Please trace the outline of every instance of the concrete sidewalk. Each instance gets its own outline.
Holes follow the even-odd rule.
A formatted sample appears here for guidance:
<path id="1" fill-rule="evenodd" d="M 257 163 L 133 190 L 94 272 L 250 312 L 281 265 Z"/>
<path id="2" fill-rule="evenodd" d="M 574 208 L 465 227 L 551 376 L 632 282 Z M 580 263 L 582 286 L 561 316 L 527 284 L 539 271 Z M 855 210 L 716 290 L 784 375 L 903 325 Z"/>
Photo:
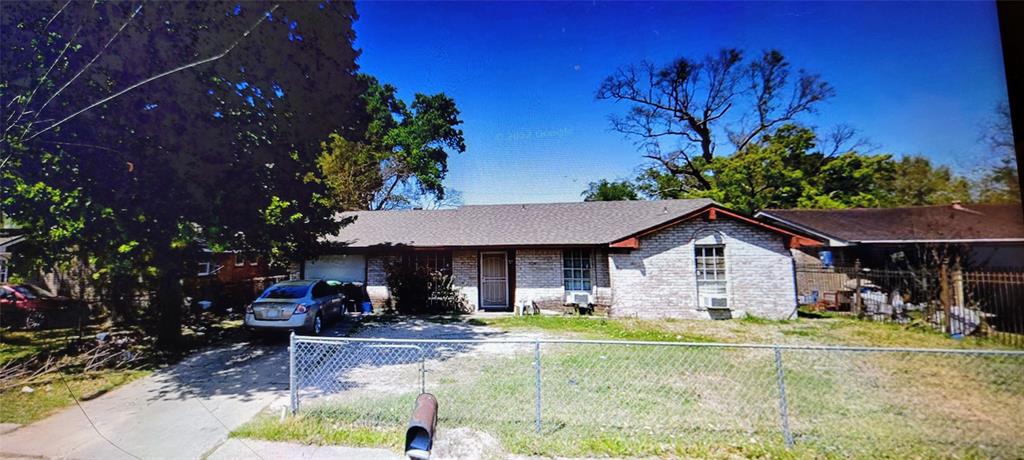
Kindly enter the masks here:
<path id="1" fill-rule="evenodd" d="M 227 460 L 259 458 L 288 460 L 295 459 L 309 460 L 322 459 L 394 460 L 406 458 L 386 449 L 362 448 L 331 446 L 310 446 L 291 443 L 251 440 L 229 439 L 208 456 L 207 460 Z"/>
<path id="2" fill-rule="evenodd" d="M 26 458 L 123 459 L 197 459 L 210 454 L 227 441 L 228 434 L 266 408 L 288 406 L 288 338 L 282 335 L 270 340 L 260 340 L 201 351 L 176 364 L 89 401 L 82 402 L 82 408 L 71 406 L 45 419 L 0 435 L 0 458 Z M 326 336 L 348 336 L 358 327 L 359 319 L 349 318 L 324 330 Z"/>
<path id="3" fill-rule="evenodd" d="M 72 406 L 48 418 L 0 436 L 0 456 L 91 459 L 168 458 L 199 458 L 224 442 L 228 433 L 276 401 L 286 403 L 288 391 L 287 341 L 282 345 L 257 345 L 241 344 L 204 351 L 187 358 L 182 362 L 95 399 L 81 403 L 88 419 L 77 406 Z M 111 441 L 103 439 L 96 430 Z"/>

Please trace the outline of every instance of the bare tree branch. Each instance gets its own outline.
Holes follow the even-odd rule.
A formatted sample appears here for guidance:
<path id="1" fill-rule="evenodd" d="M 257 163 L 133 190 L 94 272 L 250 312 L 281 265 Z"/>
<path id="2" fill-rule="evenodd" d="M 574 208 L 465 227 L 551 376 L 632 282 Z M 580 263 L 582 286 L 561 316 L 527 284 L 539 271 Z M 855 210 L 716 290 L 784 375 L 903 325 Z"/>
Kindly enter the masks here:
<path id="1" fill-rule="evenodd" d="M 47 141 L 39 141 L 47 144 L 72 146 L 89 148 L 117 153 L 122 153 L 122 151 L 103 146 L 91 144 L 69 142 Z"/>
<path id="2" fill-rule="evenodd" d="M 36 121 L 41 113 L 47 106 L 51 102 L 65 90 L 69 86 L 73 83 L 104 53 L 120 34 L 138 14 L 142 9 L 145 4 L 140 4 L 130 15 L 126 20 L 90 61 L 52 95 L 48 98 L 36 112 L 36 114 L 32 121 L 28 123 L 25 131 L 28 132 Z"/>
<path id="3" fill-rule="evenodd" d="M 131 85 L 124 89 L 91 104 L 83 108 L 37 132 L 26 138 L 25 141 L 30 141 L 42 134 L 57 127 L 71 119 L 76 117 L 89 110 L 106 103 L 128 92 L 151 82 L 175 73 L 218 60 L 228 55 L 241 41 L 247 37 L 260 25 L 265 21 L 269 14 L 263 14 L 258 21 L 251 26 L 239 37 L 220 53 L 214 55 L 191 63 L 180 66 L 142 80 Z M 276 3 L 267 13 L 272 13 L 280 6 Z"/>
<path id="4" fill-rule="evenodd" d="M 13 113 L 8 118 L 9 125 L 5 127 L 4 134 L 10 131 L 21 119 L 25 114 L 33 98 L 38 90 L 43 84 L 53 69 L 61 60 L 76 38 L 82 27 L 78 26 L 72 35 L 61 51 L 56 57 L 35 85 L 23 104 L 18 116 L 10 123 L 10 119 Z"/>
<path id="5" fill-rule="evenodd" d="M 715 157 L 720 135 L 725 135 L 738 152 L 803 113 L 812 111 L 817 103 L 832 96 L 833 89 L 818 76 L 801 72 L 795 82 L 791 77 L 790 65 L 779 51 L 767 50 L 755 59 L 744 65 L 743 53 L 735 49 L 723 49 L 716 54 L 707 56 L 700 62 L 681 57 L 660 68 L 646 61 L 619 69 L 603 81 L 597 92 L 597 98 L 630 103 L 630 111 L 624 116 L 611 118 L 612 129 L 637 139 L 648 151 L 646 156 L 671 175 L 689 177 L 698 187 L 711 188 L 704 170 Z M 668 154 L 661 153 L 659 144 L 669 139 L 676 139 L 684 146 L 679 151 Z M 687 155 L 680 155 L 687 144 L 699 151 L 704 164 L 699 165 Z M 736 109 L 747 112 L 738 118 L 729 114 Z M 727 123 L 732 119 L 739 119 L 737 123 Z M 751 120 L 753 124 L 747 125 L 743 120 Z"/>
<path id="6" fill-rule="evenodd" d="M 43 31 L 45 32 L 53 21 L 61 14 L 72 1 L 73 0 L 68 0 L 47 22 L 44 26 Z"/>

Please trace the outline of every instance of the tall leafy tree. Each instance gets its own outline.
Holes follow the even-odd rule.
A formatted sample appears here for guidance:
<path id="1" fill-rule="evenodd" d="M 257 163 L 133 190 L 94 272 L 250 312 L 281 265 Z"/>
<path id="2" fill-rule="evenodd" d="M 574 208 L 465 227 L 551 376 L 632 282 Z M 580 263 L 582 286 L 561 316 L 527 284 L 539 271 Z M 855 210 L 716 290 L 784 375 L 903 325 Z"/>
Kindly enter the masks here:
<path id="1" fill-rule="evenodd" d="M 834 89 L 819 76 L 803 70 L 795 70 L 781 53 L 771 49 L 752 59 L 735 49 L 724 49 L 701 60 L 681 58 L 661 67 L 648 62 L 622 68 L 604 80 L 596 97 L 628 104 L 627 113 L 612 117 L 612 128 L 635 140 L 650 163 L 638 175 L 635 186 L 642 195 L 654 198 L 708 197 L 748 213 L 767 208 L 814 207 L 832 208 L 915 205 L 970 199 L 969 182 L 946 167 L 934 166 L 924 157 L 907 157 L 895 162 L 890 155 L 866 155 L 856 150 L 866 144 L 852 129 L 840 125 L 823 137 L 797 123 L 801 115 L 813 113 L 818 105 L 834 95 Z M 1003 183 L 1009 175 L 1010 168 L 994 169 L 988 183 Z"/>
<path id="2" fill-rule="evenodd" d="M 716 179 L 714 188 L 706 191 L 690 191 L 685 196 L 711 198 L 729 207 L 750 213 L 769 208 L 820 207 L 836 208 L 877 206 L 884 195 L 881 185 L 891 179 L 891 157 L 887 155 L 866 155 L 851 151 L 836 154 L 834 150 L 824 151 L 818 148 L 818 139 L 812 130 L 794 125 L 785 125 L 771 135 L 765 136 L 758 142 L 749 144 L 743 151 L 729 156 L 716 157 L 709 165 L 709 171 Z M 662 191 L 661 185 L 641 176 L 641 188 L 651 193 Z"/>
<path id="3" fill-rule="evenodd" d="M 948 204 L 954 201 L 968 202 L 972 200 L 971 189 L 971 184 L 966 178 L 955 173 L 947 166 L 934 165 L 927 157 L 916 155 L 907 155 L 894 162 L 892 179 L 883 184 L 886 193 L 880 203 L 884 206 L 915 206 Z"/>
<path id="4" fill-rule="evenodd" d="M 789 62 L 779 51 L 769 50 L 749 59 L 738 49 L 722 49 L 719 53 L 696 59 L 681 57 L 661 67 L 646 61 L 622 68 L 604 80 L 597 92 L 597 99 L 618 101 L 629 105 L 626 114 L 612 117 L 612 128 L 636 140 L 653 165 L 644 173 L 653 183 L 665 184 L 676 195 L 685 195 L 691 192 L 708 192 L 715 188 L 718 178 L 709 171 L 717 155 L 743 154 L 749 146 L 806 113 L 813 112 L 818 104 L 834 95 L 834 89 L 819 76 L 803 70 L 794 70 Z"/>
<path id="5" fill-rule="evenodd" d="M 640 196 L 634 183 L 626 180 L 614 181 L 603 179 L 596 182 L 591 182 L 586 190 L 582 194 L 584 201 L 612 201 L 639 200 Z"/>
<path id="6" fill-rule="evenodd" d="M 333 131 L 352 139 L 362 139 L 368 122 L 360 97 L 366 85 L 357 79 L 352 22 L 357 18 L 353 4 L 333 2 L 89 2 L 75 1 L 3 3 L 1 101 L 4 108 L 1 151 L 4 211 L 28 230 L 31 240 L 52 257 L 67 253 L 90 260 L 103 270 L 117 270 L 131 277 L 142 276 L 154 285 L 160 344 L 173 348 L 180 334 L 181 279 L 192 273 L 199 244 L 245 246 L 267 250 L 280 257 L 299 256 L 313 248 L 319 236 L 336 229 L 323 184 L 315 178 L 321 141 Z"/>
<path id="7" fill-rule="evenodd" d="M 351 142 L 342 136 L 334 136 L 322 146 L 323 153 L 317 162 L 330 191 L 333 202 L 341 209 L 369 209 L 376 210 L 415 207 L 427 203 L 444 205 L 447 201 L 443 182 L 448 172 L 448 158 L 451 153 L 463 153 L 466 148 L 461 125 L 460 113 L 453 99 L 442 93 L 431 95 L 416 93 L 411 105 L 400 99 L 394 86 L 380 83 L 375 77 L 361 74 L 360 79 L 367 88 L 362 98 L 369 121 L 364 137 Z"/>

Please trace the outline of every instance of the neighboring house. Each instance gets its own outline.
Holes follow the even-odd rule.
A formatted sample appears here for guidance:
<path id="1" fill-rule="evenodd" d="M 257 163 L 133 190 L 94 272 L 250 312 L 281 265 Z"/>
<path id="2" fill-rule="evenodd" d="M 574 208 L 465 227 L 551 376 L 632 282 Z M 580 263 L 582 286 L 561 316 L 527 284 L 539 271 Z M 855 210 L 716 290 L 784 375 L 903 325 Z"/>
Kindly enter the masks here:
<path id="1" fill-rule="evenodd" d="M 862 267 L 877 268 L 901 268 L 926 263 L 931 251 L 937 249 L 952 257 L 959 256 L 964 267 L 972 269 L 1005 270 L 1018 270 L 1024 268 L 1024 215 L 1020 204 L 993 205 L 964 205 L 955 203 L 944 206 L 932 206 L 866 209 L 812 210 L 800 209 L 762 211 L 755 216 L 765 223 L 817 237 L 825 242 L 825 246 L 793 250 L 798 264 L 827 265 L 829 260 L 835 266 L 852 266 L 858 260 Z"/>
<path id="2" fill-rule="evenodd" d="M 198 263 L 196 277 L 201 278 L 213 278 L 222 283 L 234 283 L 246 281 L 253 278 L 265 276 L 271 273 L 265 259 L 249 253 L 235 251 L 213 252 L 208 250 L 203 252 L 204 255 Z"/>
<path id="3" fill-rule="evenodd" d="M 198 265 L 195 276 L 185 280 L 184 284 L 187 295 L 197 301 L 206 300 L 223 307 L 234 307 L 251 301 L 260 292 L 271 284 L 286 277 L 272 270 L 265 258 L 247 252 L 235 251 L 214 252 L 205 249 Z"/>
<path id="4" fill-rule="evenodd" d="M 795 314 L 796 301 L 793 260 L 788 248 L 821 243 L 814 239 L 732 212 L 706 199 L 685 200 L 593 202 L 537 204 L 475 205 L 446 210 L 366 211 L 343 214 L 355 220 L 327 240 L 334 248 L 316 259 L 301 264 L 304 278 L 332 278 L 347 281 L 365 281 L 375 305 L 388 301 L 387 270 L 391 263 L 418 263 L 451 275 L 472 309 L 507 309 L 515 303 L 534 302 L 546 309 L 577 301 L 582 294 L 592 303 L 609 308 L 610 315 L 650 318 L 710 318 L 712 313 L 749 314 L 770 318 L 789 318 Z"/>
<path id="5" fill-rule="evenodd" d="M 15 229 L 4 229 L 0 231 L 0 283 L 7 283 L 11 270 L 11 263 L 16 246 L 24 240 L 25 236 Z"/>

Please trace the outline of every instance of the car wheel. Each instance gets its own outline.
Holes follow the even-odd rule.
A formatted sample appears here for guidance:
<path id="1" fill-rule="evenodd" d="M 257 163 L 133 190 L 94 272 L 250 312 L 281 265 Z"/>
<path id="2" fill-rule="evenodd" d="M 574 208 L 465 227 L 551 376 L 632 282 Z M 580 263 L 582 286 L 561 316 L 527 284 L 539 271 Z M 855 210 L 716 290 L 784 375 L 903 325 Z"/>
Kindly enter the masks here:
<path id="1" fill-rule="evenodd" d="M 313 323 L 311 332 L 315 336 L 319 336 L 322 331 L 322 316 L 318 313 L 315 317 Z"/>
<path id="2" fill-rule="evenodd" d="M 45 319 L 44 313 L 37 311 L 32 311 L 27 314 L 25 321 L 25 329 L 32 330 L 39 329 L 43 326 Z"/>

